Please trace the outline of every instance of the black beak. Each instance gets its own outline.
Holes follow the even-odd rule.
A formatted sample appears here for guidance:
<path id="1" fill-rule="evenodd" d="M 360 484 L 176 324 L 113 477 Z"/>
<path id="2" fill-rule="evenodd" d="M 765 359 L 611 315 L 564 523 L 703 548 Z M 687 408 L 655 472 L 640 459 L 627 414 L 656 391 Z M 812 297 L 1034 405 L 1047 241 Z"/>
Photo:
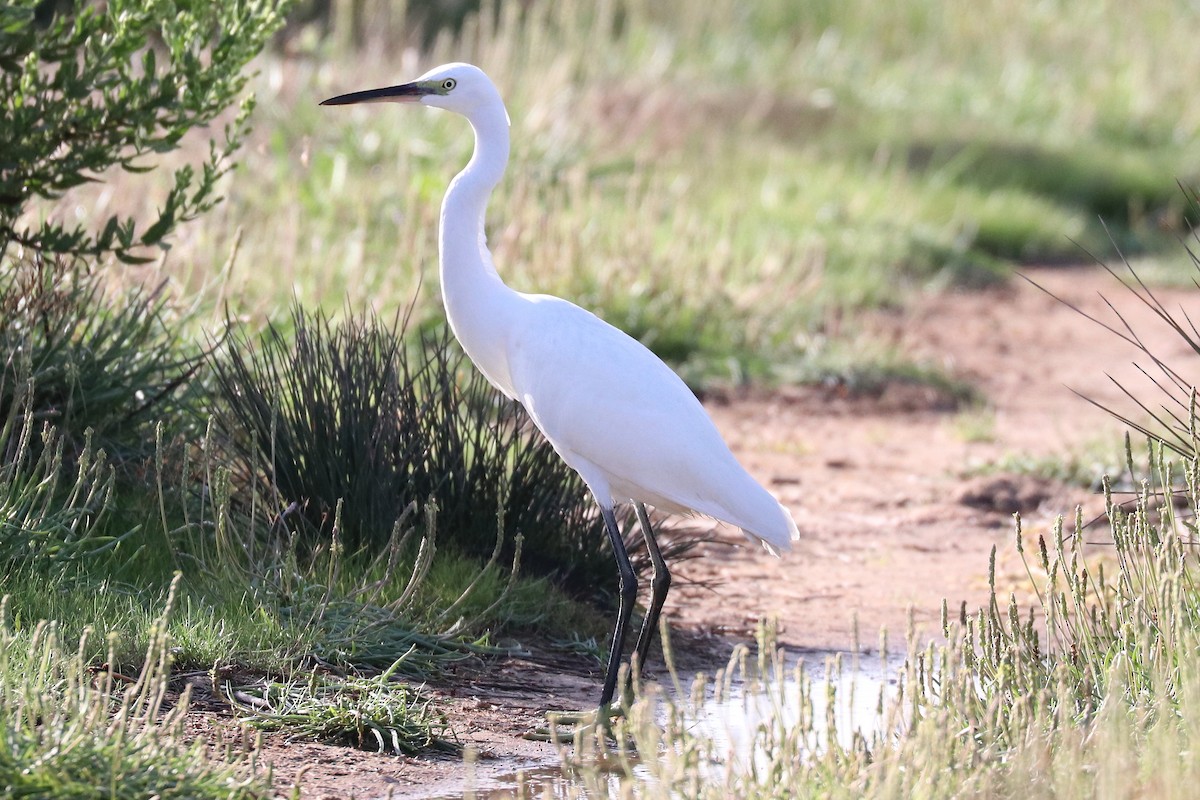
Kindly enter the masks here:
<path id="1" fill-rule="evenodd" d="M 324 100 L 319 105 L 343 105 L 374 102 L 416 102 L 422 97 L 431 93 L 428 89 L 415 83 L 409 83 L 396 86 L 348 93 Z"/>

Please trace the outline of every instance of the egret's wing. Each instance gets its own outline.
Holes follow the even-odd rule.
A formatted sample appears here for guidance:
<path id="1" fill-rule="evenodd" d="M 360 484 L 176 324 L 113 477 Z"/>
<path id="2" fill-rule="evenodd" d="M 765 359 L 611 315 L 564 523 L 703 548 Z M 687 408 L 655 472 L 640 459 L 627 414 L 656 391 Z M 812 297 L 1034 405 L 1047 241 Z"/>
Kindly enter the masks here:
<path id="1" fill-rule="evenodd" d="M 556 298 L 534 297 L 529 321 L 510 342 L 510 368 L 515 390 L 535 422 L 567 462 L 586 476 L 601 474 L 616 500 L 633 499 L 673 508 L 687 508 L 735 524 L 783 549 L 787 547 L 795 527 L 775 499 L 740 466 L 698 400 L 678 376 L 639 342 L 580 308 Z"/>

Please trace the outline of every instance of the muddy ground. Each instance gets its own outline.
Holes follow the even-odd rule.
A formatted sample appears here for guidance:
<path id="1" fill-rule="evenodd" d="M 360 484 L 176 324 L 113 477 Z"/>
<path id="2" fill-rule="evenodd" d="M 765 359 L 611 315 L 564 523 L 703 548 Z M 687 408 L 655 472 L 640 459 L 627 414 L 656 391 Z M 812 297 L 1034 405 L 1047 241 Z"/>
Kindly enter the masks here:
<path id="1" fill-rule="evenodd" d="M 764 617 L 778 617 L 781 643 L 795 649 L 849 649 L 856 616 L 864 649 L 874 649 L 885 625 L 893 643 L 902 643 L 909 613 L 924 637 L 937 636 L 940 603 L 979 605 L 986 596 L 988 551 L 998 545 L 998 584 L 1020 588 L 1023 572 L 1012 548 L 1012 511 L 1022 511 L 1028 531 L 1045 531 L 1057 516 L 1083 503 L 1090 515 L 1103 506 L 1086 489 L 1020 474 L 978 470 L 1014 455 L 1057 457 L 1079 455 L 1098 442 L 1111 452 L 1119 448 L 1121 426 L 1077 397 L 1071 390 L 1129 409 L 1106 372 L 1149 396 L 1148 385 L 1133 367 L 1134 349 L 1019 278 L 1001 289 L 933 295 L 898 313 L 878 313 L 871 325 L 913 357 L 939 365 L 979 389 L 984 409 L 957 409 L 935 390 L 893 385 L 876 397 L 849 397 L 837 387 L 713 400 L 709 410 L 743 463 L 791 508 L 804 537 L 791 555 L 779 561 L 727 531 L 677 571 L 711 588 L 678 581 L 666 608 L 685 670 L 720 666 L 735 642 L 751 640 L 755 624 Z M 278 788 L 284 793 L 302 772 L 303 798 L 458 797 L 470 781 L 556 763 L 555 747 L 523 739 L 549 708 L 578 708 L 594 701 L 602 675 L 596 662 L 537 651 L 530 658 L 511 658 L 458 674 L 454 682 L 432 690 L 461 740 L 479 753 L 471 767 L 456 756 L 395 757 L 268 736 L 260 759 L 274 765 Z M 1030 269 L 1027 274 L 1065 299 L 1097 314 L 1106 311 L 1101 292 L 1122 310 L 1159 356 L 1178 365 L 1192 356 L 1184 344 L 1109 276 L 1095 268 Z M 1193 300 L 1194 293 L 1166 290 L 1159 295 L 1176 308 Z M 225 723 L 218 712 L 197 723 L 217 730 Z"/>

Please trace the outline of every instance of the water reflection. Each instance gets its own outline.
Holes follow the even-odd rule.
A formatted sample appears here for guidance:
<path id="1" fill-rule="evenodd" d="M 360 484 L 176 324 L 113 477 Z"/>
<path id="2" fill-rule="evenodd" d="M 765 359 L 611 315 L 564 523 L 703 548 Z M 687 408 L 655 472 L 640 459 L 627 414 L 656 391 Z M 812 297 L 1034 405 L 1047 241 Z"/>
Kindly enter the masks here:
<path id="1" fill-rule="evenodd" d="M 804 728 L 810 751 L 823 751 L 834 739 L 843 748 L 850 748 L 856 735 L 869 741 L 877 734 L 884 734 L 888 711 L 899 690 L 899 675 L 905 660 L 903 656 L 888 659 L 830 651 L 787 652 L 783 661 L 774 666 L 774 684 L 768 689 L 755 682 L 735 684 L 726 696 L 705 704 L 699 719 L 699 734 L 713 740 L 715 752 L 726 752 L 731 759 L 752 756 L 756 733 L 764 725 L 782 729 Z"/>
<path id="2" fill-rule="evenodd" d="M 886 734 L 887 710 L 897 696 L 903 657 L 887 659 L 829 651 L 791 651 L 765 667 L 770 679 L 767 684 L 745 676 L 759 674 L 752 664 L 727 668 L 708 684 L 701 703 L 697 695 L 673 698 L 688 719 L 687 734 L 710 743 L 709 752 L 728 762 L 757 763 L 770 755 L 762 752 L 764 727 L 776 730 L 802 730 L 809 752 L 820 752 L 835 742 L 849 748 L 857 735 L 869 741 L 877 734 Z M 587 792 L 557 764 L 537 764 L 517 771 L 470 774 L 462 789 L 432 796 L 438 800 L 521 800 L 532 798 L 618 797 L 625 770 L 616 767 L 597 782 L 594 772 L 587 784 Z M 649 780 L 648 770 L 636 764 L 632 771 L 634 779 Z M 661 704 L 658 716 L 665 722 L 667 704 Z M 714 763 L 713 770 L 724 770 L 724 766 Z"/>
<path id="3" fill-rule="evenodd" d="M 459 791 L 432 795 L 427 800 L 539 800 L 576 800 L 583 796 L 581 787 L 566 774 L 561 766 L 544 765 L 485 777 L 476 776 L 466 781 L 466 786 Z M 619 795 L 621 775 L 614 773 L 608 778 L 606 796 L 615 798 Z M 595 789 L 595 780 L 589 783 L 589 789 Z"/>

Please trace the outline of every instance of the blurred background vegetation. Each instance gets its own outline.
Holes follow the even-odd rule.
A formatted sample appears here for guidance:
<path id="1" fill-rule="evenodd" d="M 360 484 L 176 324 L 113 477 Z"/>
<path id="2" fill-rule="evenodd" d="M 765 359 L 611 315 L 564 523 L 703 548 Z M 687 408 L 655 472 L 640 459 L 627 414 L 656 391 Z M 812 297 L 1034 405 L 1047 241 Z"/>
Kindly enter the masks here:
<path id="1" fill-rule="evenodd" d="M 1200 177 L 1200 104 L 1194 102 L 1199 8 L 1183 0 L 1146 3 L 984 0 L 975 4 L 685 0 L 444 2 L 370 0 L 106 3 L 28 0 L 0 7 L 0 544 L 3 636 L 45 645 L 30 621 L 58 620 L 56 645 L 91 628 L 114 632 L 108 664 L 144 664 L 163 605 L 176 663 L 288 674 L 303 664 L 424 677 L 534 629 L 569 648 L 605 632 L 596 610 L 612 599 L 609 557 L 581 484 L 471 372 L 445 334 L 437 285 L 436 226 L 441 193 L 472 149 L 469 128 L 450 114 L 382 107 L 318 108 L 319 100 L 340 92 L 402 82 L 445 60 L 479 63 L 503 90 L 513 123 L 512 164 L 491 205 L 489 241 L 502 274 L 516 288 L 564 295 L 642 339 L 696 386 L 821 382 L 869 392 L 893 380 L 923 381 L 967 393 L 934 365 L 916 364 L 871 336 L 865 312 L 902 309 L 917 292 L 976 288 L 1008 280 L 1014 266 L 1129 256 L 1156 282 L 1191 279 L 1177 240 L 1189 232 L 1187 189 Z"/>
<path id="2" fill-rule="evenodd" d="M 222 179 L 223 204 L 173 237 L 164 269 L 182 294 L 259 319 L 276 315 L 294 295 L 305 307 L 371 307 L 385 319 L 412 302 L 419 330 L 440 324 L 434 249 L 438 204 L 446 182 L 470 155 L 470 133 L 451 115 L 380 108 L 319 109 L 318 100 L 344 90 L 397 83 L 446 60 L 469 60 L 483 65 L 503 90 L 513 122 L 513 163 L 491 206 L 491 244 L 505 278 L 518 288 L 564 294 L 643 339 L 701 389 L 713 382 L 833 380 L 868 386 L 912 371 L 855 324 L 858 309 L 902 305 L 908 291 L 1005 281 L 1012 264 L 1079 262 L 1120 249 L 1132 256 L 1170 251 L 1185 223 L 1181 191 L 1199 172 L 1196 113 L 1186 78 L 1195 56 L 1181 30 L 1198 12 L 1185 2 L 1164 2 L 1133 10 L 1116 3 L 981 3 L 968 9 L 927 1 L 883 11 L 867 3 L 635 3 L 473 3 L 357 2 L 297 5 L 273 45 L 255 64 L 256 128 L 240 155 L 239 174 Z M 55 219 L 102 219 L 115 212 L 151 217 L 165 190 L 121 192 L 106 183 L 26 212 Z"/>

